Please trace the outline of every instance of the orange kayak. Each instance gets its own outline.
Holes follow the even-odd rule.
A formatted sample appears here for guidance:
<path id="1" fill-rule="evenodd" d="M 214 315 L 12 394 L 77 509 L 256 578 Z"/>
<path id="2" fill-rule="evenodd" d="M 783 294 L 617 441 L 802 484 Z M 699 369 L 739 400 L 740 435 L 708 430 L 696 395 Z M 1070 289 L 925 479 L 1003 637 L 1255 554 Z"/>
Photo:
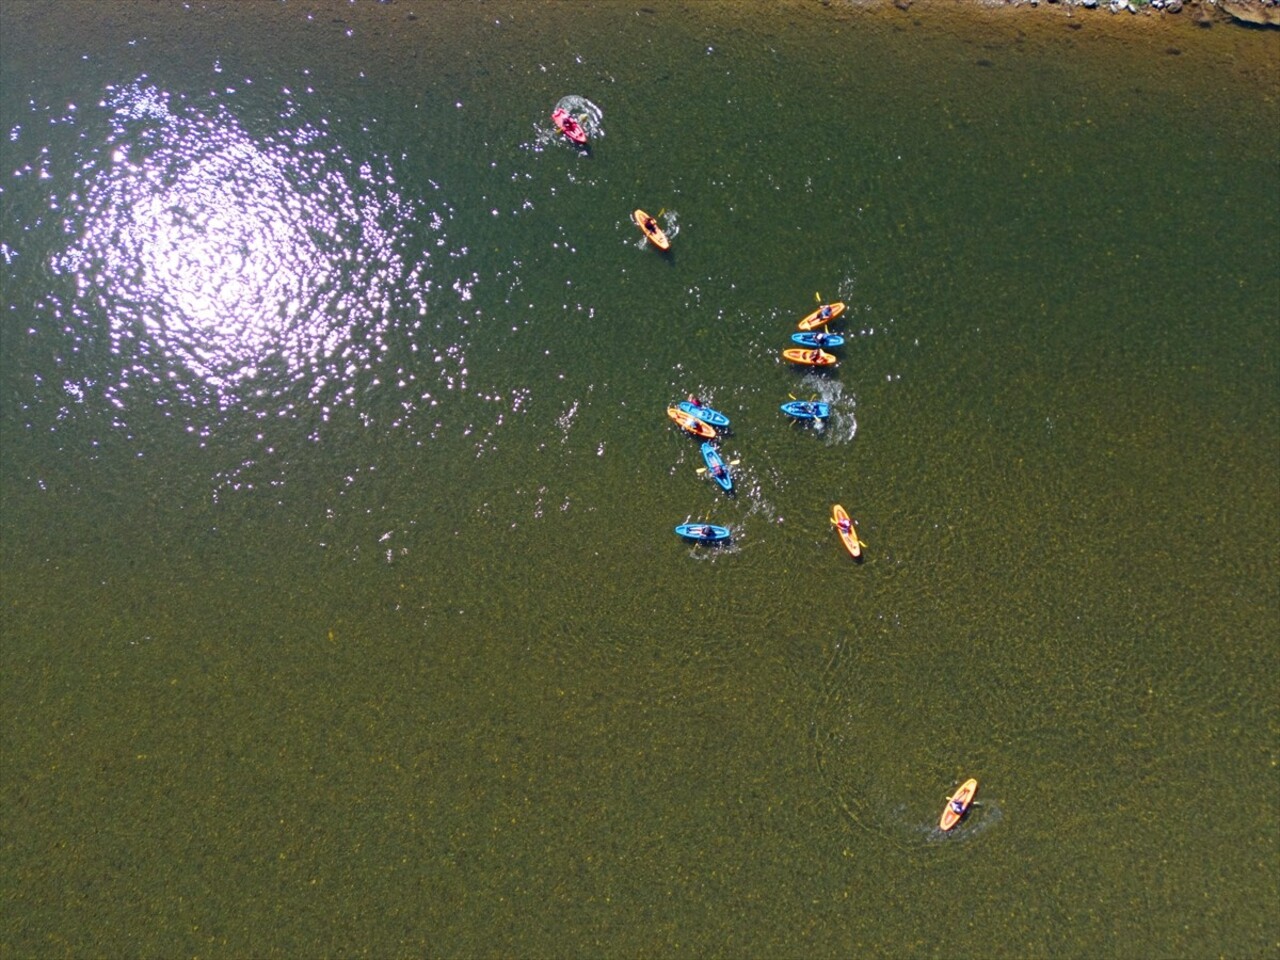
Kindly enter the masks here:
<path id="1" fill-rule="evenodd" d="M 820 349 L 789 348 L 782 351 L 784 359 L 797 364 L 813 366 L 826 366 L 833 365 L 838 361 L 836 356 Z"/>
<path id="2" fill-rule="evenodd" d="M 948 831 L 958 823 L 971 804 L 978 785 L 977 780 L 971 778 L 964 783 L 948 800 L 947 804 L 941 816 L 940 827 L 941 831 Z"/>
<path id="3" fill-rule="evenodd" d="M 836 504 L 832 506 L 831 522 L 836 528 L 843 544 L 853 558 L 861 560 L 861 543 L 858 538 L 856 528 L 848 514 L 841 505 Z"/>
<path id="4" fill-rule="evenodd" d="M 666 235 L 659 226 L 657 220 L 639 208 L 633 212 L 633 220 L 649 241 L 662 250 L 669 250 L 670 242 Z"/>
<path id="5" fill-rule="evenodd" d="M 673 421 L 689 433 L 704 439 L 714 439 L 717 435 L 715 428 L 700 419 L 689 414 L 675 407 L 667 407 L 667 414 Z"/>
<path id="6" fill-rule="evenodd" d="M 836 302 L 823 305 L 813 312 L 799 321 L 799 329 L 805 331 L 814 329 L 839 316 L 845 309 L 845 302 Z"/>

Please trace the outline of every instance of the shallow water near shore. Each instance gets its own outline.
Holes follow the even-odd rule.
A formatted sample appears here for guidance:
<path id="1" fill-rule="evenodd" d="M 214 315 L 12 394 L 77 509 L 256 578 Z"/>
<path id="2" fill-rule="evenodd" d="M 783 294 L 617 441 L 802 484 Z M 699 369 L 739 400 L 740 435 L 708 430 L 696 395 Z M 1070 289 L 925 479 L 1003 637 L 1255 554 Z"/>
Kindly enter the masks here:
<path id="1" fill-rule="evenodd" d="M 197 955 L 1252 956 L 1277 943 L 1277 540 L 1280 530 L 1276 237 L 1280 235 L 1276 45 L 1268 34 L 1164 26 L 1123 37 L 1113 24 L 800 4 L 59 5 L 0 4 L 0 271 L 0 553 L 4 716 L 0 944 L 12 955 Z M 736 497 L 700 477 L 698 444 L 674 430 L 663 409 L 692 392 L 731 417 Z M 815 375 L 778 358 L 818 296 L 847 302 L 838 369 Z M 554 136 L 548 112 L 566 96 L 581 97 L 594 142 L 584 151 Z M 945 796 L 974 775 L 979 803 L 953 833 L 936 830 Z M 836 411 L 822 430 L 790 422 L 777 408 L 792 395 L 827 399 Z M 861 565 L 844 554 L 827 518 L 835 501 L 849 508 L 867 545 Z M 691 546 L 671 528 L 693 517 L 732 528 L 730 547 Z M 676 237 L 669 255 L 647 247 L 629 217 L 638 207 L 660 215 Z"/>

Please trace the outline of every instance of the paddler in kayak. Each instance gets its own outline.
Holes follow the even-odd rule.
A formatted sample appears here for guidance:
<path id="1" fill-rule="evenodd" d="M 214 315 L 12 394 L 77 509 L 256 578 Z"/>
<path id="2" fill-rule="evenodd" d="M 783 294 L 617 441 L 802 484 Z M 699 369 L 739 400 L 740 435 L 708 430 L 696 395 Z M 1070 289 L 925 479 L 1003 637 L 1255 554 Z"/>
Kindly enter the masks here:
<path id="1" fill-rule="evenodd" d="M 662 217 L 662 210 L 657 217 L 640 208 L 633 210 L 631 219 L 653 245 L 664 251 L 670 249 L 670 240 L 659 225 L 658 217 Z"/>
<path id="2" fill-rule="evenodd" d="M 580 123 L 564 108 L 558 108 L 552 112 L 552 120 L 556 127 L 570 140 L 581 145 L 587 145 L 588 137 L 586 131 Z"/>

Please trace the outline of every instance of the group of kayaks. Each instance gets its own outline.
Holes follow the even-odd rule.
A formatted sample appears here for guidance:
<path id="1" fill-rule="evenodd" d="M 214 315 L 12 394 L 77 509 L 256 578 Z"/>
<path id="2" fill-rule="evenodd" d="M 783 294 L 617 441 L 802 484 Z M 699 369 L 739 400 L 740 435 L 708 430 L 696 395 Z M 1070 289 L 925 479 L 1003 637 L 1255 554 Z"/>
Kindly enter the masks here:
<path id="1" fill-rule="evenodd" d="M 791 341 L 801 345 L 783 350 L 782 355 L 784 359 L 803 366 L 828 367 L 837 364 L 837 357 L 825 348 L 837 349 L 844 345 L 845 339 L 841 334 L 829 332 L 827 325 L 845 311 L 845 303 L 837 302 L 823 304 L 799 321 L 799 331 L 791 334 Z M 855 560 L 861 560 L 864 544 L 860 539 L 853 521 L 842 505 L 833 504 L 830 521 L 835 528 L 844 547 Z M 794 399 L 781 405 L 782 412 L 799 420 L 823 420 L 830 415 L 830 405 L 822 401 L 806 401 Z"/>
<path id="2" fill-rule="evenodd" d="M 734 484 L 730 467 L 714 444 L 720 432 L 729 426 L 729 418 L 692 396 L 667 408 L 668 417 L 683 430 L 701 441 L 700 452 L 706 466 L 698 472 L 704 472 L 727 493 L 732 493 Z M 824 331 L 816 332 L 814 327 L 825 324 L 845 310 L 842 302 L 822 306 L 800 321 L 801 332 L 793 335 L 793 341 L 818 345 L 812 348 L 824 353 L 821 346 L 839 347 L 844 341 L 842 336 Z M 833 504 L 830 521 L 835 528 L 843 546 L 855 560 L 861 560 L 864 543 L 860 540 L 854 522 L 842 505 Z M 685 523 L 676 526 L 675 531 L 679 536 L 697 542 L 714 543 L 729 540 L 730 532 L 727 527 L 708 523 Z M 830 405 L 822 401 L 793 400 L 780 406 L 783 412 L 799 420 L 820 420 L 830 416 Z"/>
<path id="3" fill-rule="evenodd" d="M 719 432 L 729 426 L 729 417 L 692 396 L 667 408 L 668 417 L 683 430 L 702 441 L 700 450 L 705 466 L 698 471 L 704 472 L 727 493 L 733 493 L 733 479 L 730 468 L 714 444 Z M 843 336 L 828 331 L 825 326 L 845 310 L 844 302 L 821 305 L 799 322 L 800 331 L 792 335 L 792 339 L 803 346 L 785 350 L 783 356 L 798 363 L 810 365 L 830 365 L 836 362 L 835 356 L 826 352 L 823 347 L 839 348 L 844 342 Z M 844 507 L 838 503 L 832 505 L 830 521 L 835 528 L 842 544 L 853 559 L 861 561 L 864 544 L 860 539 L 854 522 Z M 684 523 L 675 527 L 678 536 L 697 542 L 714 543 L 729 540 L 730 532 L 727 527 L 708 523 Z M 806 401 L 794 399 L 781 405 L 781 411 L 798 420 L 822 420 L 830 416 L 830 404 L 824 401 Z M 642 211 L 636 211 L 637 223 L 641 223 Z"/>
<path id="4" fill-rule="evenodd" d="M 687 432 L 703 440 L 700 451 L 706 465 L 704 469 L 713 480 L 726 492 L 733 492 L 733 482 L 728 465 L 712 442 L 718 435 L 717 430 L 727 429 L 730 420 L 726 415 L 703 404 L 695 396 L 668 408 L 668 416 Z"/>
<path id="5" fill-rule="evenodd" d="M 838 358 L 827 350 L 843 347 L 845 340 L 841 334 L 828 332 L 827 325 L 846 310 L 842 301 L 822 305 L 799 321 L 799 332 L 791 333 L 791 340 L 799 346 L 783 349 L 782 358 L 798 365 L 816 367 L 833 367 Z M 970 808 L 978 786 L 977 780 L 970 778 L 948 797 L 939 822 L 940 831 L 947 832 L 954 828 Z M 844 547 L 855 560 L 860 560 L 864 544 L 859 538 L 854 522 L 842 505 L 833 504 L 830 521 L 835 528 Z M 793 400 L 780 406 L 785 413 L 798 419 L 821 419 L 829 416 L 829 405 L 824 402 Z"/>
<path id="6" fill-rule="evenodd" d="M 838 358 L 827 350 L 841 348 L 845 342 L 843 335 L 826 330 L 827 323 L 844 313 L 845 305 L 842 301 L 822 305 L 799 321 L 799 331 L 791 334 L 791 340 L 800 346 L 785 349 L 782 354 L 784 359 L 801 366 L 822 367 L 835 366 Z M 823 420 L 830 416 L 830 405 L 825 402 L 794 399 L 781 405 L 782 412 L 798 420 Z"/>
<path id="7" fill-rule="evenodd" d="M 733 493 L 734 485 L 729 463 L 725 461 L 714 442 L 730 423 L 728 416 L 706 405 L 693 395 L 669 407 L 666 413 L 681 429 L 701 441 L 699 450 L 705 464 L 698 472 L 705 472 L 725 493 Z M 826 327 L 846 310 L 843 301 L 820 305 L 798 322 L 799 330 L 790 335 L 795 346 L 782 350 L 783 359 L 798 365 L 819 368 L 835 367 L 838 357 L 829 351 L 843 347 L 846 338 Z M 977 780 L 970 778 L 948 797 L 939 822 L 940 831 L 949 831 L 959 823 L 971 806 L 978 787 Z M 832 504 L 830 520 L 844 547 L 855 560 L 861 560 L 863 544 L 860 540 L 854 522 L 842 505 Z M 717 543 L 730 540 L 731 532 L 728 527 L 707 522 L 687 522 L 675 526 L 675 533 L 688 540 L 701 543 Z M 825 401 L 793 399 L 780 405 L 784 413 L 799 421 L 822 421 L 830 416 L 831 406 Z M 662 251 L 668 251 L 672 243 L 656 219 L 641 208 L 632 212 L 632 219 L 649 243 Z M 556 108 L 550 117 L 559 132 L 576 145 L 588 146 L 588 132 L 568 110 Z"/>
<path id="8" fill-rule="evenodd" d="M 844 336 L 826 331 L 826 325 L 841 315 L 846 307 L 842 301 L 822 305 L 799 321 L 799 332 L 791 334 L 791 340 L 799 346 L 784 349 L 782 353 L 783 358 L 798 365 L 816 367 L 832 367 L 839 361 L 836 355 L 828 352 L 826 348 L 835 349 L 844 346 Z"/>
<path id="9" fill-rule="evenodd" d="M 730 420 L 726 415 L 703 404 L 695 397 L 691 397 L 667 408 L 667 415 L 684 431 L 701 440 L 700 450 L 705 466 L 699 472 L 705 472 L 725 493 L 732 493 L 734 485 L 730 467 L 714 444 L 719 431 L 728 428 Z M 656 217 L 637 207 L 632 214 L 632 219 L 647 241 L 661 251 L 670 251 L 671 241 Z M 683 523 L 674 528 L 677 534 L 692 541 L 710 543 L 725 541 L 730 538 L 730 530 L 724 526 L 707 523 Z M 567 110 L 559 107 L 552 111 L 551 119 L 557 130 L 572 142 L 587 147 L 589 140 L 587 132 L 579 121 Z"/>
<path id="10" fill-rule="evenodd" d="M 667 408 L 668 417 L 687 433 L 701 440 L 700 450 L 705 466 L 698 472 L 705 472 L 725 493 L 732 493 L 735 486 L 729 466 L 713 442 L 721 431 L 728 428 L 730 421 L 726 415 L 704 404 L 697 397 L 691 396 L 687 399 Z M 714 543 L 729 540 L 730 534 L 728 527 L 707 523 L 685 523 L 676 526 L 675 531 L 679 536 L 697 542 Z"/>

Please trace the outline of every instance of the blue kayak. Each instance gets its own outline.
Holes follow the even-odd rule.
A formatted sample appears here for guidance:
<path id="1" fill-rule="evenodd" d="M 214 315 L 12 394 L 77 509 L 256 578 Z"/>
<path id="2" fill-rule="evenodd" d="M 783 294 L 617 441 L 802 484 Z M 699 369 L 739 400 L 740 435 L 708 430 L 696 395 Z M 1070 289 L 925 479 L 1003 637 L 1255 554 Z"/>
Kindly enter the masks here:
<path id="1" fill-rule="evenodd" d="M 675 532 L 684 538 L 700 542 L 717 542 L 729 539 L 731 533 L 727 527 L 709 524 L 699 524 L 688 523 L 675 526 Z"/>
<path id="2" fill-rule="evenodd" d="M 726 491 L 732 491 L 733 482 L 729 472 L 728 466 L 714 446 L 709 442 L 704 442 L 701 446 L 701 453 L 706 464 L 708 475 Z"/>
<path id="3" fill-rule="evenodd" d="M 837 348 L 844 345 L 845 339 L 842 335 L 815 331 L 794 333 L 790 337 L 795 343 L 812 348 L 821 349 L 828 348 Z"/>
<path id="4" fill-rule="evenodd" d="M 827 402 L 815 401 L 804 401 L 796 400 L 781 404 L 780 409 L 790 416 L 803 420 L 815 420 L 828 418 L 830 414 L 830 406 Z"/>
<path id="5" fill-rule="evenodd" d="M 685 400 L 675 404 L 676 408 L 717 428 L 723 428 L 729 426 L 730 420 L 725 414 L 708 407 Z"/>

